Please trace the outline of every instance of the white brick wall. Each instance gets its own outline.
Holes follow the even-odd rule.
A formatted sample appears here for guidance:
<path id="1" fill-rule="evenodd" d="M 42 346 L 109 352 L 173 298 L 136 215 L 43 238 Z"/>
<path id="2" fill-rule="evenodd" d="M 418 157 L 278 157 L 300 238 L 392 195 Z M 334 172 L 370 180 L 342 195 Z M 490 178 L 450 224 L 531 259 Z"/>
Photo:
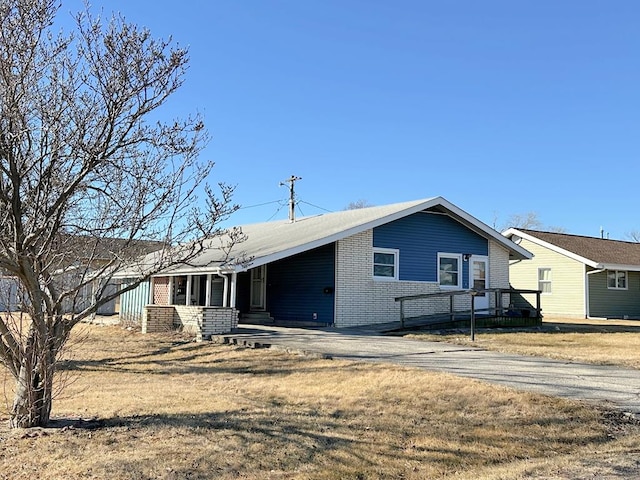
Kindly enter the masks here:
<path id="1" fill-rule="evenodd" d="M 174 328 L 179 328 L 186 332 L 193 333 L 198 341 L 208 338 L 214 335 L 230 332 L 238 326 L 238 311 L 234 308 L 190 306 L 178 305 L 174 306 L 146 305 L 142 328 L 143 333 L 167 332 Z"/>
<path id="2" fill-rule="evenodd" d="M 238 325 L 238 311 L 232 308 L 192 306 L 175 306 L 174 326 L 181 328 L 185 331 L 195 334 L 198 341 L 213 335 L 231 332 Z"/>
<path id="3" fill-rule="evenodd" d="M 204 314 L 202 328 L 202 335 L 204 338 L 208 338 L 212 335 L 216 335 L 229 332 L 238 327 L 238 311 L 232 308 L 214 307 L 209 307 L 204 309 Z"/>

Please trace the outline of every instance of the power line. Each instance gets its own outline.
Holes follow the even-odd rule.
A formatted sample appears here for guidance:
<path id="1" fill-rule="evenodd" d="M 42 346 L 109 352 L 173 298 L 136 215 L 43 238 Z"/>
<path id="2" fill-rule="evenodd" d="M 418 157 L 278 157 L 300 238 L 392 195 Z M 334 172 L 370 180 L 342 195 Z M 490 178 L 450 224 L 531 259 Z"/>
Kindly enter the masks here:
<path id="1" fill-rule="evenodd" d="M 272 216 L 267 219 L 267 222 L 272 220 L 282 209 L 285 205 L 287 205 L 286 201 L 282 200 L 280 200 L 280 206 Z"/>
<path id="2" fill-rule="evenodd" d="M 277 200 L 263 203 L 254 205 L 246 206 L 242 206 L 238 209 L 240 210 L 252 208 L 259 207 L 271 204 L 278 203 L 282 202 L 283 200 L 281 199 L 279 200 Z"/>
<path id="3" fill-rule="evenodd" d="M 299 200 L 298 203 L 303 203 L 313 207 L 324 211 L 329 213 L 333 213 L 333 211 L 324 208 L 310 203 L 305 201 Z"/>

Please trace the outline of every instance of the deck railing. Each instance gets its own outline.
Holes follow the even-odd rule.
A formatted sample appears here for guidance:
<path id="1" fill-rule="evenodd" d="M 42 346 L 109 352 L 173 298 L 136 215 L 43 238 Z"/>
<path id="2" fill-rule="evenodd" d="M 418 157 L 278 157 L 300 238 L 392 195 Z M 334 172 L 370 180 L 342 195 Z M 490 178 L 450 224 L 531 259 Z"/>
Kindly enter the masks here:
<path id="1" fill-rule="evenodd" d="M 515 294 L 520 295 L 535 294 L 536 298 L 534 313 L 536 318 L 541 318 L 541 314 L 540 299 L 541 291 L 539 290 L 504 288 L 490 288 L 474 290 L 476 289 L 446 291 L 434 293 L 416 295 L 396 297 L 395 301 L 400 302 L 400 320 L 401 328 L 404 328 L 406 320 L 413 318 L 417 318 L 436 315 L 448 315 L 451 322 L 456 321 L 456 315 L 466 317 L 470 315 L 471 319 L 471 332 L 473 340 L 475 327 L 475 315 L 478 313 L 484 313 L 490 316 L 498 317 L 511 315 L 516 316 L 519 310 L 522 315 L 522 311 L 527 309 L 515 309 L 510 305 L 505 308 L 502 296 Z M 406 303 L 417 300 L 425 300 L 434 299 L 440 297 L 449 297 L 449 307 L 448 311 L 433 312 L 427 315 L 408 317 L 406 315 Z M 494 294 L 494 299 L 493 306 L 479 309 L 475 308 L 476 300 L 476 296 Z M 470 310 L 455 310 L 454 299 L 461 296 L 470 296 Z"/>

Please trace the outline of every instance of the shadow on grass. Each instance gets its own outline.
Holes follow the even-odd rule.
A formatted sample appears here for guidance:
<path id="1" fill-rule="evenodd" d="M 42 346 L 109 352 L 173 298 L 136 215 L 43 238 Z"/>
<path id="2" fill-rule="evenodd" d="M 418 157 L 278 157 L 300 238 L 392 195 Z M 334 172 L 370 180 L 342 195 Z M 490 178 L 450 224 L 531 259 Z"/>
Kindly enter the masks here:
<path id="1" fill-rule="evenodd" d="M 587 444 L 598 445 L 606 443 L 612 439 L 602 431 L 573 435 L 582 429 L 579 419 L 550 412 L 545 418 L 516 418 L 485 428 L 474 424 L 463 430 L 455 421 L 450 425 L 431 418 L 427 411 L 420 416 L 407 412 L 388 418 L 341 410 L 330 411 L 290 404 L 270 406 L 267 401 L 262 408 L 233 410 L 225 412 L 138 415 L 100 419 L 80 420 L 62 419 L 52 422 L 51 428 L 66 428 L 108 431 L 110 435 L 128 436 L 133 439 L 152 438 L 156 441 L 165 438 L 177 439 L 176 449 L 180 451 L 186 445 L 217 445 L 240 475 L 247 471 L 257 472 L 273 469 L 291 471 L 311 465 L 337 472 L 385 472 L 386 478 L 399 478 L 401 472 L 410 465 L 435 467 L 436 471 L 459 471 L 526 458 L 540 458 L 553 451 L 559 454 L 568 453 Z M 212 474 L 219 467 L 214 452 L 194 449 L 200 467 Z M 139 467 L 132 463 L 128 468 L 135 470 Z"/>
<path id="2" fill-rule="evenodd" d="M 581 323 L 544 322 L 542 326 L 530 327 L 490 327 L 476 328 L 476 334 L 488 333 L 498 335 L 502 334 L 525 333 L 554 334 L 579 333 L 640 333 L 640 320 L 637 326 L 631 325 L 616 324 L 606 325 Z M 389 336 L 404 336 L 410 334 L 425 334 L 437 336 L 440 335 L 444 336 L 455 334 L 469 334 L 469 329 L 464 328 L 446 329 L 431 329 L 423 328 L 421 329 L 409 329 L 399 332 L 394 332 Z"/>
<path id="3" fill-rule="evenodd" d="M 268 375 L 285 375 L 293 373 L 310 373 L 324 371 L 335 366 L 330 360 L 323 361 L 316 358 L 299 356 L 278 351 L 271 356 L 263 350 L 256 350 L 246 347 L 207 343 L 175 342 L 174 343 L 141 353 L 105 356 L 104 358 L 92 359 L 71 358 L 61 360 L 56 369 L 60 372 L 78 373 L 89 372 L 104 372 L 153 375 L 157 376 L 183 374 L 231 374 L 240 375 L 244 374 L 270 376 Z M 245 351 L 245 355 L 241 354 L 230 358 L 228 354 Z M 344 368 L 358 368 L 356 363 L 354 366 Z"/>
<path id="4" fill-rule="evenodd" d="M 640 320 L 637 326 L 633 325 L 619 324 L 612 323 L 611 325 L 591 324 L 587 322 L 583 323 L 573 323 L 553 322 L 544 322 L 541 331 L 548 333 L 640 333 Z"/>

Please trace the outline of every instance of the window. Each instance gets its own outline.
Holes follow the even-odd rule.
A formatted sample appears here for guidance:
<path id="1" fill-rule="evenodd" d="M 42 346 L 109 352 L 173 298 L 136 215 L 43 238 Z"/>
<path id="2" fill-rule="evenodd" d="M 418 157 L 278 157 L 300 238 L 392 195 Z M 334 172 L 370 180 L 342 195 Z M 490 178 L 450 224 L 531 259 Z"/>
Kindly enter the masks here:
<path id="1" fill-rule="evenodd" d="M 373 274 L 374 278 L 392 280 L 398 280 L 398 263 L 399 251 L 394 249 L 390 249 L 374 248 L 373 253 Z"/>
<path id="2" fill-rule="evenodd" d="M 438 253 L 438 281 L 441 287 L 450 288 L 461 288 L 462 273 L 461 270 L 462 260 L 461 255 L 455 254 L 450 254 Z"/>
<path id="3" fill-rule="evenodd" d="M 552 290 L 551 285 L 551 268 L 538 268 L 538 289 L 544 294 L 551 294 Z"/>
<path id="4" fill-rule="evenodd" d="M 609 289 L 618 289 L 627 290 L 627 272 L 619 270 L 608 270 L 607 273 L 607 285 Z"/>

